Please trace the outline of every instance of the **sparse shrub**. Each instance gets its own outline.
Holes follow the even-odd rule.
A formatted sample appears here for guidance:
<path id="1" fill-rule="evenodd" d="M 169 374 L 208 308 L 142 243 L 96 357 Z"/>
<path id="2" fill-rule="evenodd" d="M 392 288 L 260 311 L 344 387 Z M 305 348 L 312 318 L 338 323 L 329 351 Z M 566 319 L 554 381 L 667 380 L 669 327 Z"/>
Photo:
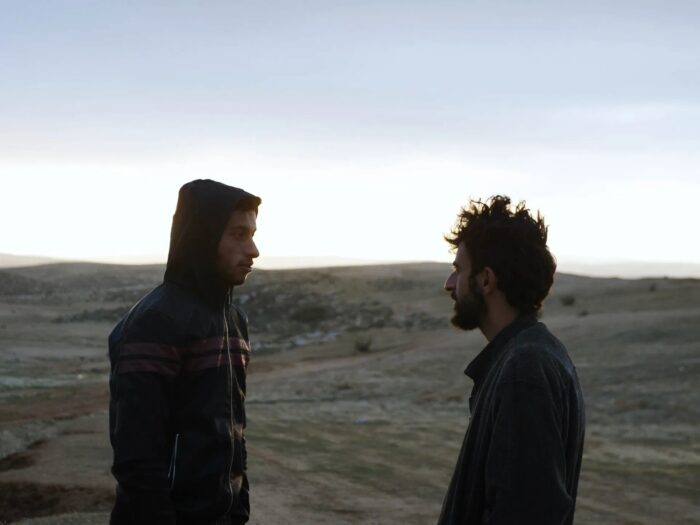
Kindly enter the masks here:
<path id="1" fill-rule="evenodd" d="M 293 311 L 290 316 L 290 320 L 306 323 L 313 323 L 325 320 L 329 315 L 328 308 L 320 304 L 306 304 Z"/>
<path id="2" fill-rule="evenodd" d="M 130 304 L 113 308 L 99 308 L 91 310 L 87 310 L 67 316 L 60 316 L 52 319 L 52 322 L 57 323 L 90 322 L 116 322 L 130 310 Z"/>
<path id="3" fill-rule="evenodd" d="M 140 286 L 114 289 L 104 291 L 103 296 L 103 300 L 107 302 L 125 302 L 133 304 L 146 294 L 149 290 L 148 288 Z"/>
<path id="4" fill-rule="evenodd" d="M 575 296 L 572 294 L 565 294 L 560 297 L 560 300 L 563 306 L 571 306 L 575 304 Z"/>
<path id="5" fill-rule="evenodd" d="M 656 283 L 651 283 L 649 287 L 649 292 L 655 292 L 657 288 L 657 287 Z"/>
<path id="6" fill-rule="evenodd" d="M 374 289 L 381 291 L 395 291 L 400 292 L 415 289 L 418 283 L 414 280 L 400 277 L 391 277 L 387 278 L 374 279 L 371 284 Z"/>
<path id="7" fill-rule="evenodd" d="M 363 353 L 367 353 L 371 350 L 372 341 L 371 337 L 357 337 L 354 342 L 354 347 L 356 351 Z"/>
<path id="8" fill-rule="evenodd" d="M 584 317 L 589 315 L 589 314 L 588 310 L 584 309 L 583 309 L 577 313 L 579 317 Z"/>

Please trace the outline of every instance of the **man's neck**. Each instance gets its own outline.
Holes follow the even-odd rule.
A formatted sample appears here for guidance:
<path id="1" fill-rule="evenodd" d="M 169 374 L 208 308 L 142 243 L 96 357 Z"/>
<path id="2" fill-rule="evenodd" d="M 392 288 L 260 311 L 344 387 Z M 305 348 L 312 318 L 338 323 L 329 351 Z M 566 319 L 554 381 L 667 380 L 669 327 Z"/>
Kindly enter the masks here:
<path id="1" fill-rule="evenodd" d="M 489 342 L 505 328 L 519 317 L 519 312 L 512 308 L 506 308 L 504 309 L 492 309 L 489 313 L 483 320 L 480 326 L 480 330 Z"/>

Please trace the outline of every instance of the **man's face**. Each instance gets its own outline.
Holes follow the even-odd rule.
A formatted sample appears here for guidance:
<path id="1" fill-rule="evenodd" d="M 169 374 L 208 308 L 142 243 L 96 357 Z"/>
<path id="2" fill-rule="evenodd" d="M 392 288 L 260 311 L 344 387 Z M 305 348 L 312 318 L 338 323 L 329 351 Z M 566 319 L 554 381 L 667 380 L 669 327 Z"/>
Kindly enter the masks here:
<path id="1" fill-rule="evenodd" d="M 476 286 L 476 278 L 470 274 L 472 270 L 469 255 L 464 243 L 460 243 L 453 264 L 454 269 L 443 286 L 450 294 L 454 302 L 454 314 L 450 321 L 454 326 L 466 330 L 471 330 L 479 327 L 486 314 L 487 308 L 483 296 Z"/>
<path id="2" fill-rule="evenodd" d="M 216 263 L 216 268 L 219 275 L 228 285 L 233 286 L 243 284 L 248 274 L 252 271 L 253 259 L 260 255 L 253 239 L 256 229 L 256 211 L 243 211 L 237 210 L 232 213 L 219 241 Z"/>

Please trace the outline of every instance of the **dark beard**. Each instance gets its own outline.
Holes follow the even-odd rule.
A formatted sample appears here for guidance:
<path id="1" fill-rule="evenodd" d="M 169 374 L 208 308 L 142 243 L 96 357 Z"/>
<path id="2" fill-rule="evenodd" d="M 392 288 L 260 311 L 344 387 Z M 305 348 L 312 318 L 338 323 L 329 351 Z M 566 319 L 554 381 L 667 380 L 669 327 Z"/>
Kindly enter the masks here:
<path id="1" fill-rule="evenodd" d="M 470 292 L 468 296 L 459 300 L 455 300 L 454 307 L 455 314 L 451 319 L 451 323 L 458 328 L 465 330 L 472 330 L 479 327 L 482 320 L 486 316 L 487 307 L 483 296 L 475 288 L 470 279 Z"/>

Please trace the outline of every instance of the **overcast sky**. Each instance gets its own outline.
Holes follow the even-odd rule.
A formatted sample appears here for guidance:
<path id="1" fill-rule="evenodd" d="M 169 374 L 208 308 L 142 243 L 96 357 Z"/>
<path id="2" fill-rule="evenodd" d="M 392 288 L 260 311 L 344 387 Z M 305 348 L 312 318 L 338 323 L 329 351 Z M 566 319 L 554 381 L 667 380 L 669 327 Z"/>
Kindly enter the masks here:
<path id="1" fill-rule="evenodd" d="M 699 263 L 700 131 L 700 10 L 699 2 L 589 1 L 572 2 L 474 1 L 145 1 L 0 1 L 0 222 L 0 252 L 127 260 L 143 257 L 165 258 L 170 222 L 179 185 L 194 178 L 214 178 L 260 195 L 259 242 L 263 255 L 348 257 L 395 260 L 451 260 L 442 237 L 467 199 L 503 193 L 542 211 L 550 225 L 550 247 L 561 262 L 645 261 Z"/>

